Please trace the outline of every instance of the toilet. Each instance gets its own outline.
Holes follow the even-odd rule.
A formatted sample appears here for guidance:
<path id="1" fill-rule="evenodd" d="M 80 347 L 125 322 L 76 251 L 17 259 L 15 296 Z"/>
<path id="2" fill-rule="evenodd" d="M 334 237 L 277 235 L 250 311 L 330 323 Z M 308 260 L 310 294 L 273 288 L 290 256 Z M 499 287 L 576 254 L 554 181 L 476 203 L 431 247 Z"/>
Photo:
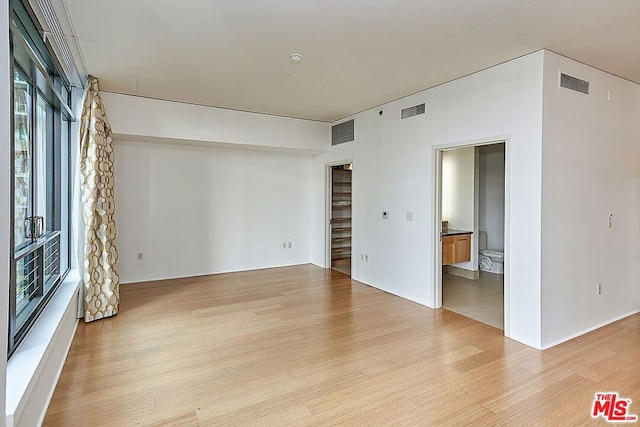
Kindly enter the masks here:
<path id="1" fill-rule="evenodd" d="M 486 231 L 479 231 L 479 237 L 478 246 L 479 252 L 478 263 L 480 270 L 493 273 L 500 274 L 504 274 L 504 252 L 495 250 L 487 249 L 487 235 Z"/>

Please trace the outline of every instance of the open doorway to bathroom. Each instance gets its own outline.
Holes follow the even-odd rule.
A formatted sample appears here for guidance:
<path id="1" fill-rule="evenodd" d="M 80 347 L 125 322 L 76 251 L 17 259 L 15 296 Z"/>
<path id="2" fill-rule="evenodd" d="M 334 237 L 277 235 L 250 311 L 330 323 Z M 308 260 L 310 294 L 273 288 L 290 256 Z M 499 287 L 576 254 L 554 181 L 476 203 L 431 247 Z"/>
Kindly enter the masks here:
<path id="1" fill-rule="evenodd" d="M 440 150 L 439 202 L 441 234 L 441 302 L 443 308 L 504 330 L 505 308 L 504 304 L 505 220 L 505 142 L 494 142 L 485 144 Z"/>

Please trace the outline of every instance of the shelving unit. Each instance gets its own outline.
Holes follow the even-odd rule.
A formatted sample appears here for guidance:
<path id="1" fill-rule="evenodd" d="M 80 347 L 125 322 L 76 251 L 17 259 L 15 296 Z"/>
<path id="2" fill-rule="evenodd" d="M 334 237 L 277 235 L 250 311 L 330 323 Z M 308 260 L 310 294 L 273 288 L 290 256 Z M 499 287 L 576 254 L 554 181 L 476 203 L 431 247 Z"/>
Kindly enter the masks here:
<path id="1" fill-rule="evenodd" d="M 350 267 L 351 261 L 351 249 L 352 189 L 352 172 L 349 165 L 335 167 L 332 169 L 331 228 L 331 267 L 337 266 Z"/>

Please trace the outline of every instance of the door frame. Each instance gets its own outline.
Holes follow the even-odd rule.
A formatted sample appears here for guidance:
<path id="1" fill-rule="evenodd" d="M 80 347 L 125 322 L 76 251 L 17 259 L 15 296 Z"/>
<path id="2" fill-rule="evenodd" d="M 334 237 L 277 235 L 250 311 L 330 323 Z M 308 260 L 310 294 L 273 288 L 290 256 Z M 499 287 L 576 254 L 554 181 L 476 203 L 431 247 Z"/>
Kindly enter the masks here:
<path id="1" fill-rule="evenodd" d="M 352 226 L 351 233 L 351 269 L 353 269 L 354 261 L 353 249 L 354 231 L 353 225 L 354 223 L 354 208 L 355 168 L 353 160 L 349 159 L 348 160 L 334 161 L 325 163 L 325 268 L 332 268 L 331 263 L 331 234 L 332 192 L 332 167 L 348 164 L 352 164 L 351 201 L 351 222 Z"/>
<path id="2" fill-rule="evenodd" d="M 434 286 L 433 293 L 434 297 L 433 306 L 437 309 L 442 308 L 442 247 L 441 243 L 442 209 L 442 153 L 449 150 L 470 147 L 476 147 L 500 143 L 504 143 L 505 149 L 505 176 L 504 197 L 505 201 L 504 212 L 504 251 L 505 255 L 504 264 L 504 335 L 510 337 L 510 297 L 511 281 L 509 264 L 510 242 L 510 203 L 511 175 L 510 170 L 511 164 L 509 160 L 511 151 L 511 139 L 509 135 L 498 136 L 446 144 L 434 145 L 432 150 L 433 156 L 433 198 L 432 203 L 434 221 L 432 225 L 433 234 L 434 266 Z"/>

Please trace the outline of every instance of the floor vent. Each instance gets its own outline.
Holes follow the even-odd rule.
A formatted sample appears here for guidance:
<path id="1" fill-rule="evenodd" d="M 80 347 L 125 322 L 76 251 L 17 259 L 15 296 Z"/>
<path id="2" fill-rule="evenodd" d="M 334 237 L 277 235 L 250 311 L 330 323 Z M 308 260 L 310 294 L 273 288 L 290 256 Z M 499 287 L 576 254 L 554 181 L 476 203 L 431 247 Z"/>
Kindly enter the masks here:
<path id="1" fill-rule="evenodd" d="M 354 141 L 354 119 L 332 126 L 332 145 L 336 145 L 351 141 Z"/>
<path id="2" fill-rule="evenodd" d="M 585 94 L 589 95 L 589 87 L 590 83 L 588 81 L 582 80 L 572 76 L 562 73 L 561 72 L 560 81 L 560 87 L 579 92 Z"/>
<path id="3" fill-rule="evenodd" d="M 427 104 L 423 103 L 412 107 L 406 108 L 401 111 L 401 119 L 405 119 L 411 117 L 421 114 L 424 114 L 426 105 Z"/>

